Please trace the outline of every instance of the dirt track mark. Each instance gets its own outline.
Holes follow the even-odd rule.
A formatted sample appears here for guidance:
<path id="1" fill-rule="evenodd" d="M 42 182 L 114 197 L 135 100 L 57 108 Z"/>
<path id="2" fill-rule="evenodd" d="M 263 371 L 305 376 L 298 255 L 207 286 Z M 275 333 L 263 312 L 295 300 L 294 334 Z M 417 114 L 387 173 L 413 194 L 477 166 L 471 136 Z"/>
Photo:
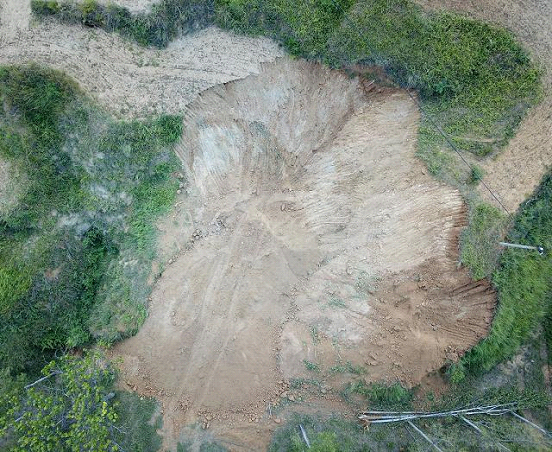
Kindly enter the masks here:
<path id="1" fill-rule="evenodd" d="M 131 363 L 123 368 L 124 379 L 143 393 L 162 394 L 170 437 L 199 416 L 234 416 L 239 413 L 259 419 L 268 402 L 277 403 L 288 379 L 312 377 L 304 362 L 317 363 L 328 385 L 339 388 L 343 377 L 327 373 L 339 362 L 368 368 L 369 380 L 400 378 L 409 385 L 418 382 L 426 372 L 441 367 L 451 353 L 469 348 L 485 333 L 495 294 L 451 295 L 452 290 L 469 282 L 468 274 L 456 268 L 458 233 L 466 221 L 466 210 L 459 192 L 432 179 L 415 156 L 418 110 L 405 91 L 378 88 L 366 94 L 360 82 L 318 65 L 283 58 L 263 66 L 260 75 L 215 87 L 201 94 L 184 112 L 185 133 L 177 149 L 187 182 L 181 202 L 188 210 L 176 211 L 173 220 L 182 226 L 163 225 L 162 249 L 172 260 L 153 291 L 149 318 L 138 335 L 116 346 L 113 352 Z M 143 363 L 143 371 L 136 371 L 135 361 Z"/>
<path id="2" fill-rule="evenodd" d="M 186 105 L 207 88 L 259 72 L 259 63 L 273 60 L 282 54 L 275 43 L 267 39 L 243 37 L 212 27 L 175 40 L 164 50 L 141 47 L 114 34 L 108 34 L 99 29 L 62 25 L 53 21 L 33 21 L 30 11 L 30 0 L 0 0 L 0 64 L 18 64 L 34 62 L 46 65 L 65 72 L 79 83 L 83 90 L 108 110 L 124 117 L 139 117 L 155 114 L 180 114 Z"/>

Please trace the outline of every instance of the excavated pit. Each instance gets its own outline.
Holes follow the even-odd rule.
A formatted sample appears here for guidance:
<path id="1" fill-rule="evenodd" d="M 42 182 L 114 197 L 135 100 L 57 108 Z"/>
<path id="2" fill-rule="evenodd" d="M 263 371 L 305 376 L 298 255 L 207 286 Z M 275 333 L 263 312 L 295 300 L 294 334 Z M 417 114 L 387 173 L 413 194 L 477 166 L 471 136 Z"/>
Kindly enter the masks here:
<path id="1" fill-rule="evenodd" d="M 186 184 L 173 213 L 161 226 L 161 253 L 169 263 L 154 287 L 148 320 L 137 335 L 114 347 L 113 355 L 123 357 L 123 381 L 135 390 L 162 399 L 166 425 L 175 433 L 200 412 L 215 420 L 238 412 L 261 416 L 268 402 L 276 403 L 291 379 L 315 377 L 337 391 L 350 376 L 347 370 L 362 368 L 368 381 L 397 379 L 415 385 L 425 375 L 474 344 L 486 333 L 494 302 L 493 292 L 484 284 L 472 285 L 466 272 L 456 267 L 457 236 L 467 217 L 459 192 L 434 180 L 415 157 L 419 111 L 406 92 L 365 83 L 319 65 L 283 58 L 262 66 L 260 74 L 208 89 L 186 108 L 184 119 L 184 135 L 176 151 L 182 161 Z"/>

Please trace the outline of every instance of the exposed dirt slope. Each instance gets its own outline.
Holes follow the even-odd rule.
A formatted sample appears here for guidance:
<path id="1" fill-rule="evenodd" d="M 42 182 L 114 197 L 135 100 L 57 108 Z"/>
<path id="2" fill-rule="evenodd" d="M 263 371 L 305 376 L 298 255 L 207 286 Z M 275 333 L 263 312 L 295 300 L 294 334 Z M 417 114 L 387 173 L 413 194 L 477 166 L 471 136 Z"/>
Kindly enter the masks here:
<path id="1" fill-rule="evenodd" d="M 415 0 L 421 5 L 429 8 L 448 9 L 466 13 L 479 19 L 500 24 L 514 32 L 546 71 L 544 78 L 545 94 L 544 101 L 530 112 L 528 116 L 523 122 L 517 134 L 505 150 L 492 160 L 486 161 L 481 164 L 487 174 L 484 180 L 498 196 L 510 211 L 515 211 L 520 203 L 529 196 L 539 183 L 543 175 L 552 164 L 552 3 L 548 1 L 533 0 Z M 482 195 L 487 198 L 488 194 L 482 191 Z"/>
<path id="2" fill-rule="evenodd" d="M 363 368 L 366 380 L 398 379 L 410 385 L 475 343 L 486 332 L 495 297 L 486 284 L 472 284 L 466 272 L 456 268 L 458 233 L 465 224 L 465 210 L 458 192 L 433 180 L 414 156 L 419 113 L 407 93 L 367 85 L 316 65 L 284 59 L 276 45 L 268 40 L 239 37 L 211 28 L 176 41 L 164 51 L 145 50 L 103 31 L 29 22 L 29 2 L 0 0 L 0 64 L 36 61 L 65 71 L 107 109 L 125 116 L 185 112 L 185 134 L 177 150 L 187 183 L 172 215 L 162 223 L 161 255 L 169 263 L 154 287 L 148 320 L 137 336 L 116 346 L 113 354 L 124 358 L 122 381 L 139 393 L 157 396 L 163 402 L 165 446 L 173 446 L 184 426 L 201 419 L 226 439 L 236 440 L 253 451 L 262 449 L 274 424 L 268 421 L 267 406 L 307 399 L 310 406 L 328 411 L 339 406 L 337 390 Z M 290 391 L 289 381 L 302 378 L 320 381 L 316 394 L 306 393 L 303 385 Z"/>
<path id="3" fill-rule="evenodd" d="M 273 64 L 264 64 L 261 74 L 213 88 L 200 95 L 185 111 L 185 134 L 178 149 L 188 184 L 173 218 L 164 225 L 163 250 L 172 261 L 155 285 L 148 320 L 136 336 L 116 346 L 113 354 L 124 357 L 123 380 L 141 393 L 160 396 L 164 403 L 167 437 L 175 435 L 184 424 L 204 415 L 214 422 L 240 413 L 260 420 L 269 402 L 276 404 L 291 379 L 322 378 L 329 391 L 339 389 L 351 366 L 366 369 L 368 380 L 397 379 L 412 385 L 457 353 L 473 345 L 486 331 L 495 297 L 486 285 L 470 287 L 467 274 L 455 268 L 458 229 L 465 224 L 464 206 L 458 192 L 433 180 L 414 156 L 419 115 L 415 105 L 405 92 L 369 87 L 317 65 L 282 58 Z"/>
<path id="4" fill-rule="evenodd" d="M 79 26 L 68 26 L 53 22 L 36 22 L 30 19 L 30 0 L 0 0 L 0 64 L 16 64 L 34 62 L 62 70 L 78 81 L 82 88 L 108 110 L 126 116 L 140 116 L 159 113 L 177 114 L 202 91 L 212 86 L 259 72 L 259 63 L 273 60 L 282 54 L 276 44 L 267 39 L 242 37 L 212 27 L 174 41 L 165 50 L 145 49 L 115 35 Z"/>

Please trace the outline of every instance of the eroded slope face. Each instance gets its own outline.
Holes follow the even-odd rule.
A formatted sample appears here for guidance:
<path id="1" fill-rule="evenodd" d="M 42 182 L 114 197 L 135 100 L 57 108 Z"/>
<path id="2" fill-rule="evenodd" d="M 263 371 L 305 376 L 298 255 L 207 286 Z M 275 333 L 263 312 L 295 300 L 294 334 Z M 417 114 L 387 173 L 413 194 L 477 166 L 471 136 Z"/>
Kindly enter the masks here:
<path id="1" fill-rule="evenodd" d="M 466 291 L 450 292 L 469 281 L 466 274 L 457 271 L 454 264 L 454 237 L 465 216 L 460 193 L 433 180 L 414 157 L 419 113 L 406 92 L 376 89 L 367 93 L 359 81 L 314 64 L 282 59 L 264 66 L 260 75 L 210 89 L 190 105 L 185 114 L 185 134 L 177 150 L 188 183 L 173 216 L 164 226 L 163 251 L 171 261 L 154 288 L 149 318 L 137 336 L 115 347 L 115 353 L 125 358 L 124 378 L 130 386 L 164 397 L 166 417 L 186 419 L 187 409 L 224 413 L 266 409 L 266 402 L 277 400 L 285 380 L 309 375 L 309 362 L 319 367 L 317 377 L 339 386 L 339 378 L 332 378 L 328 369 L 340 363 L 369 368 L 369 379 L 396 378 L 412 383 L 444 363 L 446 353 L 473 345 L 485 331 L 484 318 L 492 304 L 492 294 L 473 303 Z"/>

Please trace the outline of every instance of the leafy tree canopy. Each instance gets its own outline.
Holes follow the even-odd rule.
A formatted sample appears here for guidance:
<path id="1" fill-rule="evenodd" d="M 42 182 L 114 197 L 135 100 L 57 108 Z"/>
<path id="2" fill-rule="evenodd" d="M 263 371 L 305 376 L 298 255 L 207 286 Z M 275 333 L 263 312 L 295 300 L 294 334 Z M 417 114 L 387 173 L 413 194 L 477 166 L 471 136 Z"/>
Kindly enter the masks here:
<path id="1" fill-rule="evenodd" d="M 115 393 L 111 391 L 115 375 L 114 369 L 97 353 L 87 352 L 84 357 L 66 356 L 58 360 L 50 362 L 42 371 L 44 377 L 24 386 L 23 378 L 12 379 L 7 370 L 2 371 L 0 378 L 0 438 L 0 445 L 11 451 L 41 452 L 58 451 L 82 451 L 85 444 L 87 450 L 102 452 L 122 451 L 117 441 L 117 436 L 120 431 L 116 425 L 118 418 L 113 400 Z"/>

